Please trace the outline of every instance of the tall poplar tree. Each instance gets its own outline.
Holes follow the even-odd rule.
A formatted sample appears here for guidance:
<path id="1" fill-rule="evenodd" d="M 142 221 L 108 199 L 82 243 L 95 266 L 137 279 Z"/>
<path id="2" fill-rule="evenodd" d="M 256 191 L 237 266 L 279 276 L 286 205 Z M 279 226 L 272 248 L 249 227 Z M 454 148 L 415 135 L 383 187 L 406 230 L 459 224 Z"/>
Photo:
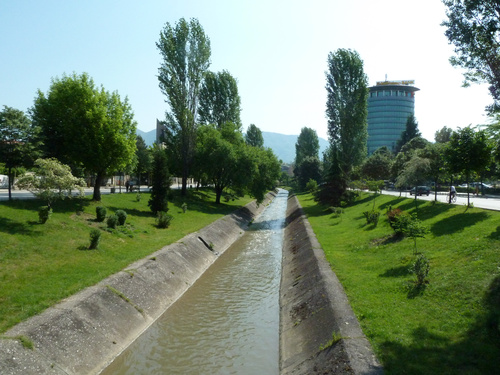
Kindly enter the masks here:
<path id="1" fill-rule="evenodd" d="M 180 173 L 182 180 L 182 194 L 186 195 L 187 183 L 195 152 L 197 125 L 196 126 L 199 95 L 202 82 L 210 63 L 211 48 L 209 39 L 197 19 L 192 19 L 188 22 L 182 17 L 173 27 L 168 22 L 160 34 L 160 39 L 156 44 L 162 58 L 158 76 L 160 88 L 170 108 L 166 113 L 165 129 L 167 148 L 170 158 L 174 159 L 173 165 L 178 166 L 178 170 L 171 171 Z"/>
<path id="2" fill-rule="evenodd" d="M 367 78 L 364 72 L 362 60 L 357 52 L 349 49 L 339 49 L 335 52 L 330 52 L 328 59 L 328 69 L 326 73 L 327 106 L 326 113 L 328 121 L 328 132 L 330 145 L 328 154 L 331 159 L 328 163 L 330 169 L 327 173 L 327 179 L 320 193 L 320 200 L 339 205 L 345 193 L 352 169 L 362 163 L 366 155 L 367 129 L 367 109 L 368 87 Z"/>

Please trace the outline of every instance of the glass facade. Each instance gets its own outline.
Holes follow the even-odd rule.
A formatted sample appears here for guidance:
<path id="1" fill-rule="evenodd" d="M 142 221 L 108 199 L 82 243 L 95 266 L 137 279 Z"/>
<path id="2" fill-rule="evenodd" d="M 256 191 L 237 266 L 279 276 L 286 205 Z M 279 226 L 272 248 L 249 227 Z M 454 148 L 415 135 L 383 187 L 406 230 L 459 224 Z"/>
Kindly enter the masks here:
<path id="1" fill-rule="evenodd" d="M 389 85 L 385 84 L 370 87 L 370 92 L 368 100 L 368 139 L 367 143 L 368 155 L 370 155 L 377 149 L 383 146 L 387 146 L 393 152 L 397 142 L 400 138 L 402 133 L 405 129 L 408 116 L 414 114 L 415 92 L 420 89 L 407 85 Z"/>

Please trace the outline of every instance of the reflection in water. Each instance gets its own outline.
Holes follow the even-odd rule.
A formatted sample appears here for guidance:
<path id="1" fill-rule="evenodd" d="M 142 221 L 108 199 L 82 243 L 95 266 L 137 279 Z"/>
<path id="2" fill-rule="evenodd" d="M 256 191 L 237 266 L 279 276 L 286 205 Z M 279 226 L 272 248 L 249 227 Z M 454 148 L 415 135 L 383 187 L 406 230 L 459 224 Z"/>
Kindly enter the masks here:
<path id="1" fill-rule="evenodd" d="M 281 254 L 287 197 L 287 192 L 281 189 L 278 195 L 240 240 L 227 250 L 183 296 L 167 310 L 163 316 L 122 354 L 103 374 L 279 374 L 279 290 L 281 267 Z"/>

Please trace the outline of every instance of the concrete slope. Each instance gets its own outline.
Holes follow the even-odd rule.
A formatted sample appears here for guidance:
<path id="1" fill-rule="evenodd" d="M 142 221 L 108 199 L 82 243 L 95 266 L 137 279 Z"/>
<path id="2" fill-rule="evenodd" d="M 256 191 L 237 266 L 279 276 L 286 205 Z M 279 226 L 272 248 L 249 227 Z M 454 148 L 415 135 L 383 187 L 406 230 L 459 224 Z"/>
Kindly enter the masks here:
<path id="1" fill-rule="evenodd" d="M 242 236 L 249 222 L 263 210 L 267 203 L 276 195 L 271 192 L 259 207 L 253 202 L 171 245 L 165 247 L 146 258 L 132 264 L 124 270 L 46 310 L 41 314 L 17 325 L 4 334 L 0 340 L 0 374 L 97 374 L 104 368 L 145 330 L 205 272 L 216 259 L 235 241 Z M 23 347 L 21 338 L 34 344 L 33 350 Z"/>
<path id="2" fill-rule="evenodd" d="M 382 374 L 382 368 L 375 358 L 368 341 L 361 330 L 359 323 L 350 306 L 342 286 L 333 272 L 315 235 L 295 196 L 291 196 L 288 201 L 287 214 L 283 254 L 282 275 L 280 294 L 280 374 Z M 327 344 L 332 340 L 333 333 L 342 339 L 332 345 Z"/>

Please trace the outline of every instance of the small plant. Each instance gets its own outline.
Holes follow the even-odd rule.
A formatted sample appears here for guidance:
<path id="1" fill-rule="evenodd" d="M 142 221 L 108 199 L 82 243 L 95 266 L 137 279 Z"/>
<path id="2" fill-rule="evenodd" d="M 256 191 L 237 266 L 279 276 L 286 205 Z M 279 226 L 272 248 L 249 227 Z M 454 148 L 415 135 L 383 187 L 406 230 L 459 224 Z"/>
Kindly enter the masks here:
<path id="1" fill-rule="evenodd" d="M 332 346 L 344 338 L 338 333 L 335 332 L 335 330 L 332 334 L 332 339 L 329 341 L 324 345 L 320 345 L 319 350 L 322 351 Z"/>
<path id="2" fill-rule="evenodd" d="M 405 235 L 411 238 L 413 238 L 414 242 L 414 254 L 418 254 L 417 247 L 417 238 L 423 238 L 428 231 L 428 228 L 422 224 L 422 222 L 418 219 L 417 219 L 416 215 L 412 215 L 410 220 L 404 232 Z"/>
<path id="3" fill-rule="evenodd" d="M 174 217 L 170 215 L 165 211 L 161 211 L 159 212 L 158 212 L 156 220 L 157 226 L 159 228 L 163 228 L 161 229 L 168 228 L 173 218 Z"/>
<path id="4" fill-rule="evenodd" d="M 48 206 L 40 206 L 38 212 L 39 217 L 39 221 L 41 224 L 45 224 L 50 217 L 52 213 L 52 209 Z"/>
<path id="5" fill-rule="evenodd" d="M 124 225 L 127 218 L 127 213 L 123 210 L 117 210 L 116 213 L 115 213 L 118 218 L 118 225 Z"/>
<path id="6" fill-rule="evenodd" d="M 419 254 L 416 259 L 412 266 L 411 266 L 409 270 L 416 275 L 417 279 L 416 284 L 419 287 L 429 282 L 426 279 L 428 275 L 430 268 L 430 264 L 428 259 L 423 254 Z"/>
<path id="7" fill-rule="evenodd" d="M 95 228 L 91 230 L 90 235 L 90 244 L 89 249 L 96 249 L 98 248 L 101 236 L 101 232 L 99 229 L 95 229 Z"/>
<path id="8" fill-rule="evenodd" d="M 182 207 L 183 213 L 186 213 L 187 211 L 187 204 L 184 202 L 181 207 Z"/>
<path id="9" fill-rule="evenodd" d="M 396 234 L 401 235 L 401 236 L 405 234 L 409 225 L 412 220 L 412 216 L 406 212 L 402 212 L 400 213 L 395 215 L 393 224 L 391 225 L 394 230 Z"/>
<path id="10" fill-rule="evenodd" d="M 367 224 L 372 224 L 375 226 L 377 226 L 380 215 L 380 212 L 373 210 L 371 211 L 367 211 L 363 212 L 364 215 L 366 219 Z"/>
<path id="11" fill-rule="evenodd" d="M 397 208 L 392 209 L 392 207 L 389 207 L 386 214 L 391 228 L 395 229 L 395 225 L 399 217 L 399 216 L 403 214 L 403 212 L 401 209 Z"/>
<path id="12" fill-rule="evenodd" d="M 118 224 L 118 216 L 115 214 L 111 215 L 110 215 L 107 220 L 107 227 L 111 229 L 116 229 L 116 228 Z"/>
<path id="13" fill-rule="evenodd" d="M 139 202 L 140 202 L 142 197 L 141 193 L 137 193 L 136 196 L 136 201 Z"/>
<path id="14" fill-rule="evenodd" d="M 309 179 L 305 187 L 307 191 L 313 193 L 318 189 L 318 185 L 317 182 L 313 179 Z"/>
<path id="15" fill-rule="evenodd" d="M 101 206 L 97 206 L 96 209 L 96 221 L 99 222 L 103 222 L 105 219 L 107 214 L 107 210 L 106 207 Z"/>

